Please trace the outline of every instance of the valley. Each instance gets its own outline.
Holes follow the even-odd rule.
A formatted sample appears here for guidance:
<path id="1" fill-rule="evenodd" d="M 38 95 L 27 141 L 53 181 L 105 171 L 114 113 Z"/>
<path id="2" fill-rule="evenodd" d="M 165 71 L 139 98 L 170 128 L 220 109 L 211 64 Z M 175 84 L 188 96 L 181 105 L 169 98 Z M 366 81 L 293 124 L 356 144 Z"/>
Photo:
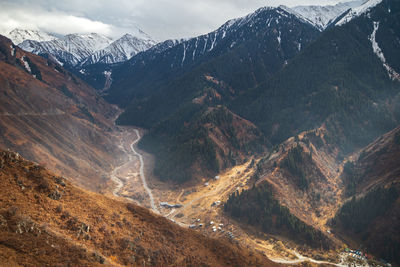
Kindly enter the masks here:
<path id="1" fill-rule="evenodd" d="M 252 181 L 256 165 L 261 159 L 250 160 L 241 165 L 236 166 L 215 177 L 203 178 L 199 184 L 178 187 L 161 181 L 152 175 L 153 157 L 145 152 L 137 149 L 136 145 L 140 138 L 139 130 L 132 127 L 121 127 L 121 148 L 128 155 L 129 161 L 113 170 L 111 178 L 115 181 L 113 194 L 148 208 L 177 224 L 185 228 L 190 228 L 210 237 L 227 240 L 255 250 L 265 255 L 273 261 L 278 263 L 293 264 L 305 262 L 311 262 L 324 265 L 328 263 L 339 266 L 345 266 L 338 251 L 322 252 L 318 255 L 304 247 L 300 247 L 296 244 L 280 236 L 270 235 L 262 235 L 256 230 L 229 217 L 223 210 L 223 205 L 232 193 L 247 189 L 255 182 L 259 183 L 262 181 Z M 306 221 L 326 232 L 326 222 L 333 217 L 336 209 L 329 208 L 329 217 L 323 216 L 318 220 Z M 327 260 L 314 260 L 316 256 Z M 145 189 L 148 183 L 150 188 Z M 344 245 L 337 240 L 339 245 Z M 169 205 L 161 205 L 165 202 Z"/>
<path id="2" fill-rule="evenodd" d="M 400 79 L 400 3 L 396 0 L 354 0 L 329 6 L 264 6 L 245 16 L 229 20 L 214 30 L 192 37 L 158 42 L 133 24 L 118 29 L 111 25 L 99 33 L 86 31 L 69 34 L 69 27 L 53 33 L 40 27 L 29 30 L 16 28 L 0 38 L 0 264 L 43 266 L 54 264 L 62 266 L 287 266 L 400 266 Z"/>

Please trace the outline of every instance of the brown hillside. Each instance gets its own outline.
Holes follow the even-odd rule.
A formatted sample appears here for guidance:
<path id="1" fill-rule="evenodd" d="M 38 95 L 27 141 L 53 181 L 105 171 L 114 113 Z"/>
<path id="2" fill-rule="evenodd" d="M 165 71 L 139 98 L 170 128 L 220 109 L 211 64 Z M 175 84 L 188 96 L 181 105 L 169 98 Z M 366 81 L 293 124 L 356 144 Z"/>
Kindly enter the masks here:
<path id="1" fill-rule="evenodd" d="M 17 151 L 30 160 L 43 164 L 50 169 L 69 178 L 87 188 L 94 190 L 102 189 L 98 184 L 105 184 L 104 179 L 109 171 L 122 159 L 122 154 L 117 146 L 117 141 L 114 137 L 113 126 L 113 119 L 117 113 L 116 109 L 97 96 L 94 90 L 57 64 L 53 62 L 21 50 L 8 39 L 0 35 L 0 148 Z"/>
<path id="2" fill-rule="evenodd" d="M 205 130 L 216 152 L 216 158 L 219 169 L 222 170 L 243 163 L 252 155 L 250 152 L 255 153 L 255 151 L 262 152 L 265 150 L 263 136 L 257 127 L 252 123 L 231 112 L 230 110 L 223 106 L 217 106 L 219 107 L 209 108 L 203 115 L 204 120 L 202 120 L 196 126 Z"/>
<path id="3" fill-rule="evenodd" d="M 210 239 L 189 229 L 184 229 L 169 221 L 133 204 L 113 200 L 98 194 L 85 191 L 76 187 L 61 177 L 54 175 L 41 166 L 28 162 L 15 153 L 0 151 L 0 261 L 3 265 L 44 266 L 96 266 L 102 263 L 113 266 L 125 265 L 138 266 L 271 266 L 275 265 L 262 255 L 223 241 Z"/>
<path id="4" fill-rule="evenodd" d="M 304 132 L 295 137 L 290 138 L 279 146 L 275 147 L 271 153 L 262 159 L 257 165 L 258 172 L 257 179 L 257 185 L 261 184 L 265 181 L 269 183 L 275 191 L 275 195 L 279 200 L 281 204 L 287 207 L 296 216 L 308 224 L 325 232 L 327 231 L 326 222 L 333 217 L 341 201 L 342 187 L 342 183 L 339 177 L 341 173 L 341 165 L 337 161 L 335 156 L 337 153 L 325 140 L 326 131 L 322 126 L 320 129 Z M 293 154 L 295 150 L 302 151 L 297 159 L 290 159 L 289 154 Z M 291 168 L 287 165 L 296 165 L 298 168 Z M 294 161 L 296 164 L 288 164 L 287 161 Z"/>

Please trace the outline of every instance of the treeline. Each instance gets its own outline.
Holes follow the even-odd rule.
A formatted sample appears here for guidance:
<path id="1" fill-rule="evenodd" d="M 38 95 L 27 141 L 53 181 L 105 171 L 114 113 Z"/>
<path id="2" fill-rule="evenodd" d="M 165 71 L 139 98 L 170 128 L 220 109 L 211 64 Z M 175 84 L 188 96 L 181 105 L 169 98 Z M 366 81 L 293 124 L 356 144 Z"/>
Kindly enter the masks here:
<path id="1" fill-rule="evenodd" d="M 285 168 L 286 169 L 294 176 L 298 178 L 297 183 L 298 186 L 303 190 L 307 189 L 309 184 L 309 183 L 306 177 L 305 165 L 307 160 L 310 161 L 312 156 L 310 152 L 307 156 L 302 147 L 302 146 L 298 145 L 297 146 L 290 149 L 286 158 L 282 161 L 281 166 L 281 168 Z"/>
<path id="2" fill-rule="evenodd" d="M 268 185 L 264 184 L 257 187 L 253 186 L 254 187 L 248 190 L 244 190 L 240 193 L 236 192 L 232 194 L 224 205 L 224 211 L 233 217 L 250 225 L 260 227 L 263 232 L 272 234 L 276 233 L 283 234 L 296 241 L 303 242 L 312 247 L 328 249 L 330 245 L 329 240 L 319 231 L 308 225 L 290 213 L 289 209 L 280 205 L 278 201 L 275 199 L 271 190 Z"/>
<path id="3" fill-rule="evenodd" d="M 400 255 L 400 237 L 399 232 L 400 222 L 398 217 L 386 214 L 389 210 L 399 208 L 394 206 L 399 197 L 399 192 L 394 186 L 387 189 L 383 188 L 376 188 L 363 197 L 358 199 L 354 197 L 343 205 L 337 213 L 331 223 L 335 227 L 339 229 L 347 235 L 352 236 L 357 236 L 370 251 L 387 260 L 399 263 Z M 386 227 L 374 226 L 374 221 L 382 218 L 382 223 L 386 223 Z"/>

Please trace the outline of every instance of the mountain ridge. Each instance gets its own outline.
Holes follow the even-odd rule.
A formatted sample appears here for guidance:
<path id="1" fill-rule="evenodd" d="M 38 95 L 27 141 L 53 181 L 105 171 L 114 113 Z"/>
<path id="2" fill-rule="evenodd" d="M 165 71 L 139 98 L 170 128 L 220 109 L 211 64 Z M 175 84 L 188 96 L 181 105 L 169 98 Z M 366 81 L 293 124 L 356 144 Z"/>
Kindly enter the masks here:
<path id="1" fill-rule="evenodd" d="M 152 38 L 142 31 L 138 29 L 136 33 L 126 34 L 115 41 L 103 35 L 95 33 L 85 34 L 70 34 L 58 37 L 51 36 L 44 32 L 32 31 L 22 31 L 23 33 L 14 38 L 20 47 L 26 51 L 41 55 L 49 54 L 57 59 L 59 63 L 72 67 L 80 65 L 100 63 L 105 63 L 112 64 L 121 62 L 131 58 L 132 56 L 153 46 L 155 42 Z M 34 38 L 30 37 L 35 34 L 39 37 Z M 17 30 L 10 32 L 9 36 L 12 37 L 11 33 Z"/>

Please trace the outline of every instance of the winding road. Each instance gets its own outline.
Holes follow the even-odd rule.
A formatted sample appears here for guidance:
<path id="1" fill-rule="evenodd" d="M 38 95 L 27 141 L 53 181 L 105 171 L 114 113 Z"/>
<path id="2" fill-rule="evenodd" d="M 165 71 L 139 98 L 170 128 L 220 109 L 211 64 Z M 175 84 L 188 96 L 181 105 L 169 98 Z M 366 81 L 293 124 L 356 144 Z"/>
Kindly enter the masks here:
<path id="1" fill-rule="evenodd" d="M 140 133 L 137 129 L 133 129 L 137 137 L 130 145 L 130 148 L 134 156 L 139 157 L 140 167 L 140 176 L 142 184 L 150 200 L 150 205 L 152 210 L 157 213 L 160 214 L 160 213 L 155 203 L 153 195 L 151 189 L 148 187 L 144 170 L 144 163 L 143 156 L 135 150 L 134 146 L 138 143 L 141 137 Z M 122 136 L 120 145 L 121 149 L 125 151 L 129 158 L 129 160 L 123 164 L 116 168 L 111 172 L 111 180 L 117 184 L 113 190 L 113 196 L 120 196 L 119 192 L 122 188 L 124 186 L 124 182 L 117 176 L 118 171 L 122 168 L 136 160 L 132 155 L 132 154 L 125 149 L 122 141 L 123 137 Z M 124 134 L 128 133 L 128 131 L 124 131 Z"/>
<path id="2" fill-rule="evenodd" d="M 156 205 L 155 204 L 154 198 L 151 190 L 148 186 L 146 180 L 146 178 L 144 172 L 144 163 L 143 156 L 134 149 L 134 145 L 137 144 L 141 137 L 139 131 L 136 129 L 134 129 L 135 132 L 137 136 L 137 138 L 130 146 L 131 149 L 134 154 L 138 157 L 139 157 L 140 163 L 140 175 L 144 189 L 145 189 L 149 197 L 151 207 L 155 212 L 160 213 Z"/>
<path id="3" fill-rule="evenodd" d="M 348 266 L 340 262 L 339 264 L 326 261 L 319 261 L 302 255 L 295 251 L 291 251 L 296 255 L 297 259 L 291 260 L 280 258 L 270 258 L 271 261 L 282 264 L 298 264 L 304 262 L 308 262 L 306 261 L 320 265 L 330 265 L 334 266 L 343 267 Z"/>

